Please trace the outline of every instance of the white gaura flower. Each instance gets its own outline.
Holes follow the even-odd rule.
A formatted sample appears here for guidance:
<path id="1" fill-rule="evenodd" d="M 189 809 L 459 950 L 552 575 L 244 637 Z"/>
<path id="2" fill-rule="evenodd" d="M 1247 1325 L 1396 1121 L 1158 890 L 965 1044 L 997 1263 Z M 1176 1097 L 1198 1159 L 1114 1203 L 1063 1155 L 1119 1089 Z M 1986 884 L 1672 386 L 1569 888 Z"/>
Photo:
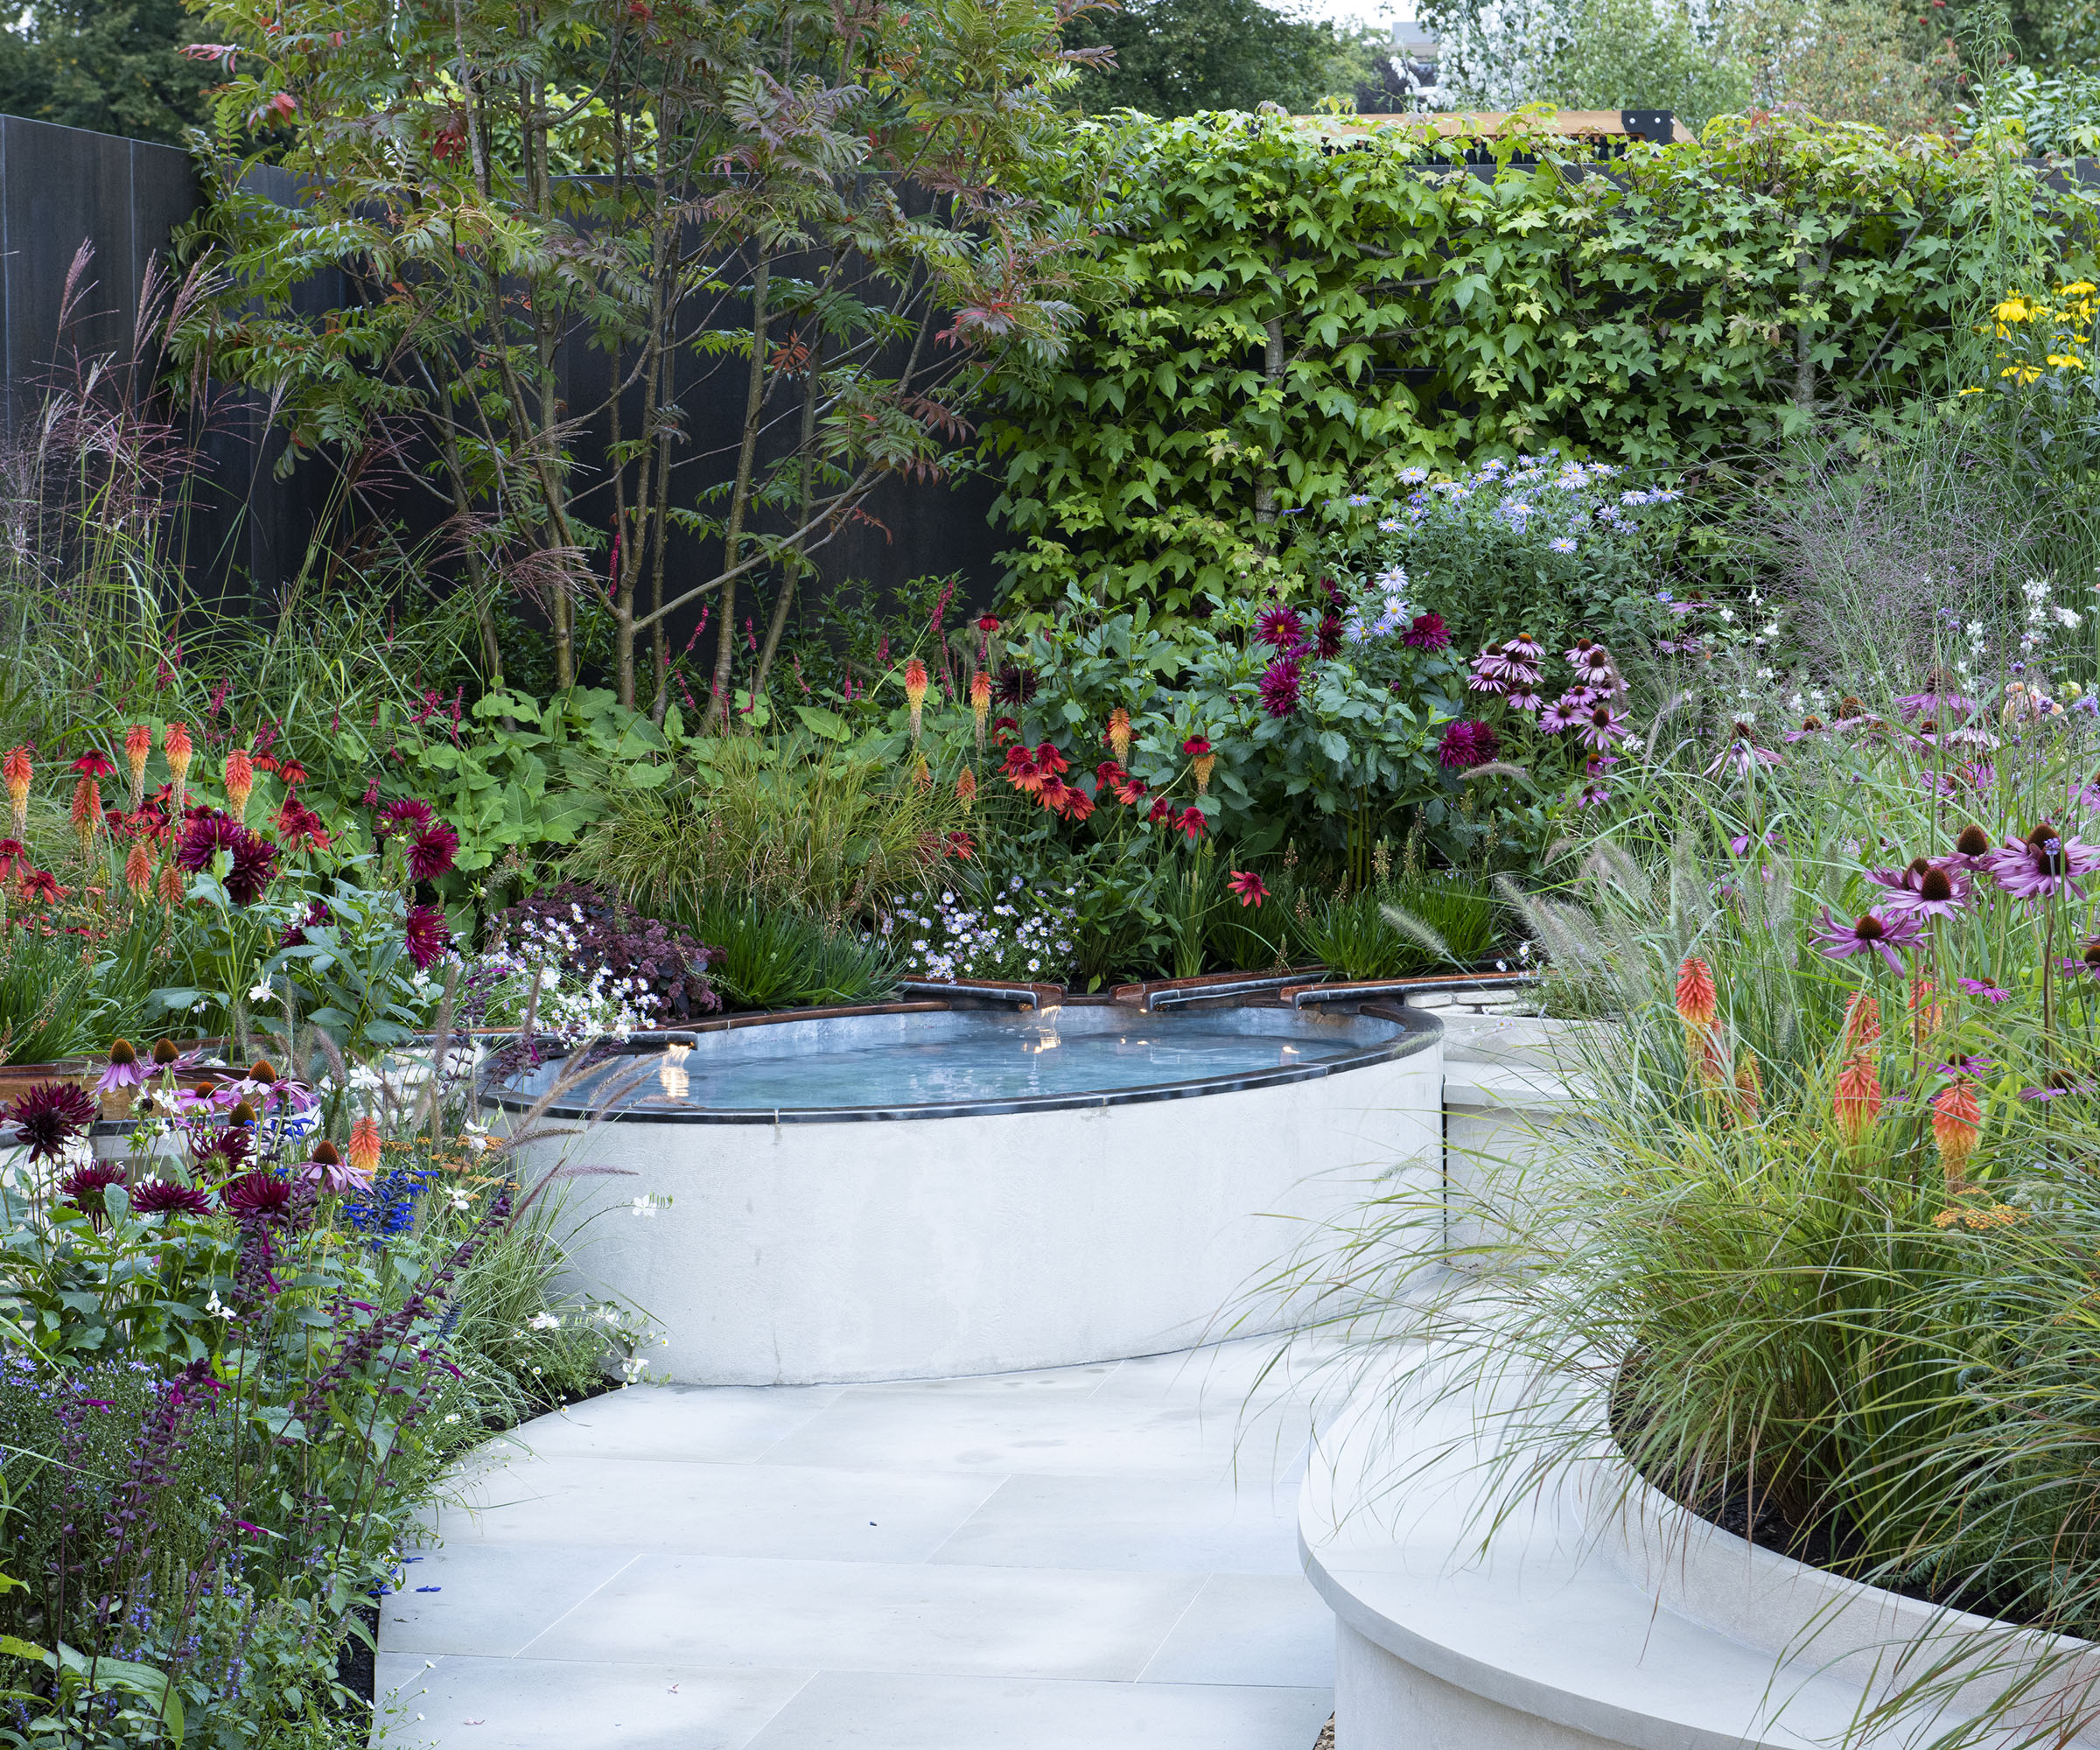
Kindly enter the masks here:
<path id="1" fill-rule="evenodd" d="M 528 1328 L 534 1330 L 547 1330 L 559 1328 L 562 1323 L 560 1316 L 545 1311 L 534 1315 L 528 1322 Z"/>

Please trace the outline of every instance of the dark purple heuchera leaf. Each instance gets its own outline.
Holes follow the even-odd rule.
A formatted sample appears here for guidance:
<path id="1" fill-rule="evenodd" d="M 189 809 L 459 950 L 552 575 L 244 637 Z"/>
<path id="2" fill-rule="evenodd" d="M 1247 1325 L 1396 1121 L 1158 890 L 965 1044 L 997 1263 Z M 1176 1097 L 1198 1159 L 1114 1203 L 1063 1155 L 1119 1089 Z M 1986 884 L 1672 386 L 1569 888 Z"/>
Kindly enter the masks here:
<path id="1" fill-rule="evenodd" d="M 578 951 L 570 969 L 586 976 L 601 965 L 618 975 L 641 977 L 664 1006 L 663 1021 L 682 1021 L 720 1008 L 720 999 L 707 979 L 707 969 L 721 957 L 720 950 L 707 947 L 680 926 L 642 916 L 612 902 L 589 885 L 565 882 L 501 913 L 495 920 L 500 934 L 513 939 L 521 925 L 557 923 L 575 934 Z"/>
<path id="2" fill-rule="evenodd" d="M 96 1116 L 96 1102 L 81 1088 L 72 1083 L 51 1082 L 33 1087 L 14 1102 L 0 1108 L 0 1116 L 18 1127 L 32 1159 L 53 1159 L 62 1153 L 66 1144 L 85 1130 Z"/>

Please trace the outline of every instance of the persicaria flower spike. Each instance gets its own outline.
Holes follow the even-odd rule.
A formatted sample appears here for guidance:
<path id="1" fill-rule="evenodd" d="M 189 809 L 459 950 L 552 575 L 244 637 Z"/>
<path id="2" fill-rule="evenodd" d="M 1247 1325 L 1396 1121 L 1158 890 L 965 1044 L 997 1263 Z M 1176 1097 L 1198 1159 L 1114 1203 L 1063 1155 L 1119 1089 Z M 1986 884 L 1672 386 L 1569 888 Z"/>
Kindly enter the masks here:
<path id="1" fill-rule="evenodd" d="M 1942 1090 L 1932 1102 L 1932 1130 L 1948 1190 L 1951 1194 L 1964 1188 L 1966 1170 L 1980 1138 L 1981 1109 L 1970 1082 L 1961 1077 Z"/>

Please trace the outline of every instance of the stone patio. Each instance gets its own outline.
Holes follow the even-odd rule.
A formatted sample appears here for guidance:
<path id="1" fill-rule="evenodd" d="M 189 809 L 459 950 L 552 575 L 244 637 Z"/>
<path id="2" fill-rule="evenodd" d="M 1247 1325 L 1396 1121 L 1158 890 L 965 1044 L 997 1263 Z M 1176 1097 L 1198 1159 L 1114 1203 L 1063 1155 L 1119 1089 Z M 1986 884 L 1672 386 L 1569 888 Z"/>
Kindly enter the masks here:
<path id="1" fill-rule="evenodd" d="M 399 1592 L 383 1600 L 378 1679 L 388 1745 L 483 1750 L 1081 1750 L 1127 1744 L 1150 1750 L 1310 1750 L 1332 1706 L 1334 1618 L 1300 1572 L 1293 1516 L 1310 1421 L 1300 1391 L 1256 1377 L 1276 1345 L 1256 1340 L 1150 1359 L 948 1381 L 803 1388 L 631 1388 L 531 1424 L 483 1452 Z"/>

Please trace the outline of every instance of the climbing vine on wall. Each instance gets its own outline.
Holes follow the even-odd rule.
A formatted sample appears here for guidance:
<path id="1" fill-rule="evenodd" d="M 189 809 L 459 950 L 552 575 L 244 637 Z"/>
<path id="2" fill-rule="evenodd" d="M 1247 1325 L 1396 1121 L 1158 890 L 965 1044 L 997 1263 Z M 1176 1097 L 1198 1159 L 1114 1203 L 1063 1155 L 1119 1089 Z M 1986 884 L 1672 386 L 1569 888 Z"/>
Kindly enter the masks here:
<path id="1" fill-rule="evenodd" d="M 1090 311 L 1088 334 L 1055 368 L 1013 376 L 988 438 L 1004 477 L 998 512 L 1022 542 L 1006 558 L 1015 601 L 1046 605 L 1075 585 L 1102 605 L 1141 601 L 1172 617 L 1208 594 L 1242 589 L 1345 498 L 1414 463 L 1442 467 L 1549 446 L 1657 471 L 1741 459 L 1852 413 L 1886 420 L 1950 395 L 1947 347 L 2018 264 L 2006 261 L 2007 230 L 2044 237 L 2059 256 L 2085 259 L 2094 231 L 2091 205 L 1999 155 L 1778 116 L 1717 121 L 1700 143 L 1641 149 L 1610 169 L 1519 159 L 1537 137 L 1503 136 L 1491 172 L 1436 166 L 1427 135 L 1396 126 L 1350 136 L 1278 116 L 1210 116 L 1164 123 L 1133 118 L 1086 124 L 1063 174 L 1097 181 L 1110 223 L 1096 238 L 1121 292 Z"/>

